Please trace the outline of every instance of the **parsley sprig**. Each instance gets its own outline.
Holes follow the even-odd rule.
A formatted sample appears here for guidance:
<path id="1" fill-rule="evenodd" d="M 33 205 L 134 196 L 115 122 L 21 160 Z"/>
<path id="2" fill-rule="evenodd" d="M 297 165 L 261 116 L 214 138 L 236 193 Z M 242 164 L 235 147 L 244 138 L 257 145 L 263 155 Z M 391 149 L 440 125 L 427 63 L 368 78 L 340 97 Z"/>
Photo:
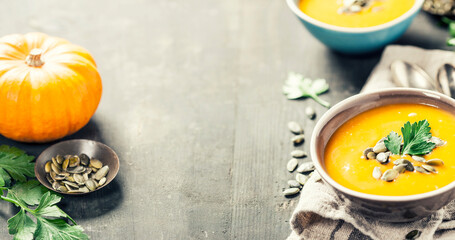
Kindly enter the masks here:
<path id="1" fill-rule="evenodd" d="M 303 76 L 303 75 L 298 73 L 290 72 L 285 83 L 283 87 L 283 92 L 287 97 L 289 99 L 296 99 L 304 97 L 309 97 L 313 99 L 324 107 L 329 108 L 331 104 L 317 96 L 329 90 L 329 86 L 325 79 L 318 79 L 312 80 Z"/>
<path id="2" fill-rule="evenodd" d="M 403 137 L 402 137 L 393 131 L 388 135 L 384 142 L 387 148 L 394 154 L 400 154 L 421 155 L 426 154 L 432 151 L 436 147 L 435 143 L 430 142 L 432 135 L 430 131 L 431 129 L 427 120 L 422 120 L 411 124 L 408 120 L 401 129 Z M 403 147 L 400 146 L 403 139 Z"/>
<path id="3" fill-rule="evenodd" d="M 83 231 L 82 227 L 78 226 L 73 219 L 56 205 L 61 200 L 61 196 L 55 193 L 50 191 L 34 179 L 27 181 L 27 177 L 34 177 L 34 169 L 33 156 L 28 155 L 23 151 L 17 148 L 3 145 L 0 148 L 0 199 L 12 203 L 20 208 L 19 212 L 14 216 L 8 220 L 8 230 L 10 234 L 14 235 L 14 239 L 23 240 L 60 239 L 64 240 L 89 239 Z M 71 221 L 72 225 L 68 224 L 67 220 Z M 36 224 L 33 220 L 32 217 L 36 218 Z"/>

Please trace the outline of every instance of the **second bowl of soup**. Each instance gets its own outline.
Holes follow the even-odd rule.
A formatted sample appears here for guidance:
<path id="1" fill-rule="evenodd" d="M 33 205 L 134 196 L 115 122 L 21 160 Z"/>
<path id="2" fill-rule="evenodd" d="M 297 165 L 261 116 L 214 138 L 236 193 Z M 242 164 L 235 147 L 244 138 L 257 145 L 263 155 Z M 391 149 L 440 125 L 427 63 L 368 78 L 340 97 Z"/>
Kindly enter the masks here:
<path id="1" fill-rule="evenodd" d="M 400 37 L 407 29 L 423 4 L 424 0 L 367 0 L 363 1 L 347 0 L 287 0 L 288 6 L 304 25 L 316 38 L 329 47 L 340 52 L 352 54 L 362 54 L 377 50 L 394 41 Z"/>
<path id="2" fill-rule="evenodd" d="M 446 205 L 455 198 L 455 160 L 451 157 L 455 144 L 455 100 L 435 92 L 401 88 L 384 90 L 372 93 L 356 95 L 341 102 L 329 110 L 316 125 L 311 142 L 311 153 L 317 170 L 326 183 L 333 187 L 337 193 L 347 196 L 366 216 L 392 222 L 401 222 L 412 221 L 429 215 Z"/>

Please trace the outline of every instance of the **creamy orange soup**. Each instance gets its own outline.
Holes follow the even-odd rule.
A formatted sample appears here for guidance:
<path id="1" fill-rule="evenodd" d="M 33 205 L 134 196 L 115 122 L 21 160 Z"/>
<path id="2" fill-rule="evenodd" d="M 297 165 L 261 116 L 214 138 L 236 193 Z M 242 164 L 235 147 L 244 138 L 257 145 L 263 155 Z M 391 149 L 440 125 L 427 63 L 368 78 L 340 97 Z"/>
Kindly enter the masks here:
<path id="1" fill-rule="evenodd" d="M 307 15 L 322 22 L 337 26 L 358 28 L 365 27 L 369 27 L 383 24 L 399 17 L 412 8 L 415 0 L 390 0 L 374 1 L 371 6 L 368 7 L 357 13 L 339 13 L 339 9 L 343 6 L 343 0 L 302 0 L 299 5 L 300 10 Z"/>
<path id="2" fill-rule="evenodd" d="M 324 155 L 325 167 L 329 175 L 338 183 L 350 189 L 369 194 L 394 196 L 418 194 L 438 189 L 450 183 L 455 180 L 455 160 L 454 156 L 455 136 L 455 116 L 448 112 L 434 107 L 416 104 L 394 104 L 373 109 L 360 114 L 344 123 L 331 137 L 326 147 Z M 445 146 L 437 147 L 429 154 L 425 155 L 426 159 L 438 158 L 444 161 L 444 166 L 436 166 L 438 173 L 425 174 L 414 171 L 400 174 L 394 181 L 390 182 L 375 179 L 372 175 L 373 169 L 378 166 L 383 173 L 394 166 L 393 161 L 404 157 L 395 155 L 391 155 L 389 163 L 384 165 L 375 160 L 368 160 L 363 157 L 363 152 L 367 147 L 372 147 L 382 138 L 394 131 L 402 135 L 401 128 L 407 121 L 413 123 L 427 118 L 430 125 L 432 135 L 446 141 Z M 412 162 L 416 166 L 421 166 L 422 163 L 413 160 L 410 156 L 406 154 L 405 158 Z"/>

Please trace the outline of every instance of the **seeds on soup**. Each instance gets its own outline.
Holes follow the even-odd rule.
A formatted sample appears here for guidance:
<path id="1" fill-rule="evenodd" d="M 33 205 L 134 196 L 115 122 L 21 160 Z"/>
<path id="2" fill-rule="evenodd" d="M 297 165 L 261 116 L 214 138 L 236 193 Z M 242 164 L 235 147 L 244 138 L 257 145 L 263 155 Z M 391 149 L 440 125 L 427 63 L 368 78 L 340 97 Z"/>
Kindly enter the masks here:
<path id="1" fill-rule="evenodd" d="M 388 136 L 379 140 L 373 148 L 370 147 L 364 150 L 363 154 L 367 160 L 375 158 L 380 164 L 388 164 L 390 156 L 394 154 L 405 154 L 411 152 L 413 152 L 421 154 L 422 152 L 429 153 L 436 147 L 445 145 L 447 142 L 431 135 L 429 124 L 427 120 L 424 120 L 411 124 L 407 122 L 402 129 L 403 137 L 392 131 Z M 395 165 L 382 174 L 379 167 L 375 167 L 373 170 L 373 176 L 376 180 L 380 178 L 385 181 L 392 181 L 396 179 L 398 175 L 407 172 L 405 171 L 412 172 L 416 171 L 422 173 L 438 173 L 437 169 L 433 166 L 443 166 L 444 164 L 443 160 L 437 158 L 426 160 L 423 156 L 411 155 L 412 159 L 423 164 L 420 166 L 416 166 L 410 161 L 404 158 L 400 158 L 392 162 Z"/>

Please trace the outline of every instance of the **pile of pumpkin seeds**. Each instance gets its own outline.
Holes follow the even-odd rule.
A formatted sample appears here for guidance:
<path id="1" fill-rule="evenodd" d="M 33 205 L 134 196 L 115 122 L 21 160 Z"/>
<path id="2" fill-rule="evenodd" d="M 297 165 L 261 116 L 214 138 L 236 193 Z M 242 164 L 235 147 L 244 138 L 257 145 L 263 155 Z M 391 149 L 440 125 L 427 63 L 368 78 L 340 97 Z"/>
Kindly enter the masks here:
<path id="1" fill-rule="evenodd" d="M 293 150 L 290 154 L 292 158 L 288 161 L 287 166 L 287 170 L 292 173 L 293 171 L 297 172 L 294 179 L 289 180 L 287 183 L 289 187 L 284 190 L 283 193 L 286 197 L 296 196 L 300 191 L 303 186 L 314 173 L 315 168 L 312 162 L 304 162 L 299 165 L 299 159 L 303 159 L 309 155 L 303 150 Z M 303 128 L 296 122 L 292 121 L 287 124 L 289 129 L 295 136 L 290 140 L 293 142 L 294 146 L 298 146 L 304 142 L 304 134 Z M 306 114 L 310 119 L 314 119 L 315 115 L 314 111 L 310 112 L 312 110 L 306 110 Z"/>
<path id="2" fill-rule="evenodd" d="M 375 167 L 373 170 L 372 176 L 376 179 L 390 182 L 394 180 L 401 174 L 407 172 L 417 172 L 427 174 L 434 174 L 439 173 L 435 167 L 444 165 L 443 160 L 439 159 L 432 159 L 426 160 L 424 156 L 415 155 L 411 155 L 411 158 L 415 161 L 421 163 L 420 166 L 414 164 L 410 161 L 404 158 L 396 159 L 398 160 L 393 161 L 393 168 L 386 170 L 383 174 L 380 167 Z M 375 159 L 375 160 L 384 165 L 388 164 L 390 157 L 392 154 L 387 148 L 384 142 L 384 140 L 388 138 L 384 137 L 378 141 L 374 147 L 370 147 L 364 150 L 363 157 L 367 160 Z M 436 147 L 444 146 L 447 142 L 433 136 L 430 140 L 431 142 L 435 143 Z"/>
<path id="3" fill-rule="evenodd" d="M 79 155 L 66 155 L 64 156 L 58 155 L 54 157 L 45 164 L 46 179 L 52 186 L 54 190 L 65 193 L 86 193 L 93 191 L 102 186 L 106 183 L 106 176 L 109 170 L 109 165 L 103 165 L 100 160 L 94 158 L 90 158 L 85 154 L 83 153 Z"/>

